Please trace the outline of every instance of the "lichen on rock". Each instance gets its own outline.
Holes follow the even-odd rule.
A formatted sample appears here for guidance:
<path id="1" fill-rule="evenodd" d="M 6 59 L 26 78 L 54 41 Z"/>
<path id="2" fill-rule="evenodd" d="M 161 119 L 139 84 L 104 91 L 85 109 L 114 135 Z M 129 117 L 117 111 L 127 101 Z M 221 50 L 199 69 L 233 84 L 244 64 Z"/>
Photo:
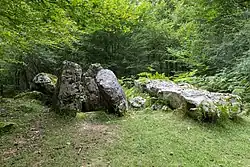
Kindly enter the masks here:
<path id="1" fill-rule="evenodd" d="M 204 90 L 199 89 L 192 86 L 183 85 L 178 85 L 173 82 L 169 81 L 155 80 L 148 80 L 144 82 L 137 81 L 136 84 L 141 90 L 145 91 L 151 95 L 156 97 L 162 100 L 173 109 L 181 109 L 189 114 L 189 115 L 198 119 L 210 119 L 214 120 L 218 118 L 223 117 L 232 118 L 242 113 L 242 107 L 243 105 L 239 96 L 231 94 L 225 93 L 217 93 L 211 92 Z"/>
<path id="2" fill-rule="evenodd" d="M 129 103 L 131 107 L 136 108 L 141 108 L 145 106 L 146 100 L 147 99 L 145 99 L 140 96 L 135 96 L 137 97 L 131 98 L 129 99 Z"/>
<path id="3" fill-rule="evenodd" d="M 84 98 L 83 95 L 83 88 L 81 82 L 82 73 L 82 69 L 81 66 L 75 63 L 67 61 L 64 61 L 63 64 L 61 71 L 61 75 L 59 76 L 57 85 L 56 89 L 54 105 L 56 109 L 62 112 L 72 112 L 72 115 L 75 115 L 77 111 L 81 111 L 82 109 L 82 102 Z"/>
<path id="4" fill-rule="evenodd" d="M 31 90 L 35 90 L 41 92 L 45 94 L 53 95 L 56 87 L 57 77 L 54 75 L 46 73 L 40 73 L 38 74 L 34 77 L 33 82 L 31 86 Z"/>
<path id="5" fill-rule="evenodd" d="M 115 75 L 112 71 L 102 68 L 100 64 L 94 64 L 90 65 L 89 69 L 83 74 L 82 69 L 78 64 L 64 60 L 62 69 L 58 81 L 56 91 L 54 98 L 54 108 L 59 111 L 64 113 L 69 112 L 75 113 L 81 111 L 85 112 L 90 111 L 104 109 L 110 112 L 118 115 L 122 115 L 126 112 L 127 108 L 127 103 L 125 95 Z"/>
<path id="6" fill-rule="evenodd" d="M 97 74 L 96 78 L 96 82 L 100 91 L 103 101 L 104 99 L 104 104 L 106 108 L 109 112 L 117 114 L 121 116 L 122 115 L 127 111 L 128 107 L 128 106 L 125 94 L 114 73 L 110 70 L 106 69 L 101 69 Z"/>

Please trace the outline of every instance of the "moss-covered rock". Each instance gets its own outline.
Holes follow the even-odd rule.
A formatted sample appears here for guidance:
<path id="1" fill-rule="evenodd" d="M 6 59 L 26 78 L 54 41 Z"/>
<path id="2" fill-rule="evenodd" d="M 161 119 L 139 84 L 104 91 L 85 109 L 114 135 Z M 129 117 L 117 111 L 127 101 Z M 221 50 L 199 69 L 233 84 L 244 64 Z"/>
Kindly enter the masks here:
<path id="1" fill-rule="evenodd" d="M 32 90 L 35 90 L 43 93 L 47 95 L 51 95 L 52 96 L 54 94 L 56 86 L 57 81 L 57 77 L 54 75 L 46 73 L 40 73 L 38 74 L 34 77 L 32 87 L 31 85 Z"/>

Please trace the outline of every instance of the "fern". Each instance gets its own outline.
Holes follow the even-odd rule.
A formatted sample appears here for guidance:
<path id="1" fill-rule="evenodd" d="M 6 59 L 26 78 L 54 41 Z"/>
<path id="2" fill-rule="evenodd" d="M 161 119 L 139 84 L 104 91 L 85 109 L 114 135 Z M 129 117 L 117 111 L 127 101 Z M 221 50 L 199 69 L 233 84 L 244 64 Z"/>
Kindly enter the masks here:
<path id="1" fill-rule="evenodd" d="M 197 70 L 192 70 L 194 71 L 179 74 L 173 77 L 172 80 L 175 82 L 186 82 L 190 83 L 193 79 L 193 78 L 197 72 Z"/>
<path id="2" fill-rule="evenodd" d="M 143 72 L 138 74 L 140 80 L 141 79 L 145 78 L 150 79 L 156 79 L 165 80 L 169 80 L 169 79 L 166 75 L 165 77 L 165 73 L 159 74 L 161 73 L 156 72 L 153 74 L 149 72 Z"/>

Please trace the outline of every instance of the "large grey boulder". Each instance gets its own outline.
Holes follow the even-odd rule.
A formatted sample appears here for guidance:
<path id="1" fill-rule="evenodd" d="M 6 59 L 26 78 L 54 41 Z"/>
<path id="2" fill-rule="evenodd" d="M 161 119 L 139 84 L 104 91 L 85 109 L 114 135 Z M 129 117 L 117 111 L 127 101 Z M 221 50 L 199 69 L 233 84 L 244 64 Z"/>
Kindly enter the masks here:
<path id="1" fill-rule="evenodd" d="M 198 89 L 186 84 L 180 84 L 178 85 L 170 81 L 152 80 L 148 80 L 143 82 L 137 81 L 136 80 L 136 84 L 139 88 L 153 96 L 158 97 L 156 98 L 163 100 L 167 104 L 173 109 L 181 109 L 185 111 L 190 115 L 194 117 L 203 119 L 204 118 L 215 119 L 223 115 L 226 115 L 230 117 L 234 117 L 242 112 L 242 105 L 241 98 L 236 95 L 225 93 L 217 93 L 211 92 L 204 90 Z"/>
<path id="2" fill-rule="evenodd" d="M 58 80 L 55 97 L 56 99 L 56 109 L 63 112 L 69 112 L 69 113 L 74 115 L 77 111 L 82 111 L 82 101 L 84 100 L 83 87 L 81 81 L 82 74 L 82 70 L 81 66 L 75 63 L 67 61 L 64 61 L 63 64 L 61 71 L 61 74 Z"/>
<path id="3" fill-rule="evenodd" d="M 40 73 L 36 75 L 33 80 L 33 84 L 31 85 L 31 89 L 34 90 L 41 92 L 47 95 L 53 95 L 56 87 L 57 77 L 51 74 L 44 73 Z"/>
<path id="4" fill-rule="evenodd" d="M 111 70 L 105 69 L 101 69 L 97 74 L 96 78 L 96 82 L 100 91 L 105 106 L 109 111 L 110 112 L 115 113 L 119 115 L 123 115 L 126 111 L 128 107 L 128 106 L 125 94 L 117 79 L 115 75 Z"/>

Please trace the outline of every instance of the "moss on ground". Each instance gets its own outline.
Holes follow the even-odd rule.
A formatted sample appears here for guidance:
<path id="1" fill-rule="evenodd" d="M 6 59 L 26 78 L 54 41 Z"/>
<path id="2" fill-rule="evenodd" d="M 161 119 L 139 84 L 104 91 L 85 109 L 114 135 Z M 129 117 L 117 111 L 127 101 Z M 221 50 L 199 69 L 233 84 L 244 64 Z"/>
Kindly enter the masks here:
<path id="1" fill-rule="evenodd" d="M 36 91 L 32 91 L 28 92 L 23 92 L 15 96 L 14 99 L 30 99 L 43 100 L 44 96 L 44 94 L 40 92 Z"/>

